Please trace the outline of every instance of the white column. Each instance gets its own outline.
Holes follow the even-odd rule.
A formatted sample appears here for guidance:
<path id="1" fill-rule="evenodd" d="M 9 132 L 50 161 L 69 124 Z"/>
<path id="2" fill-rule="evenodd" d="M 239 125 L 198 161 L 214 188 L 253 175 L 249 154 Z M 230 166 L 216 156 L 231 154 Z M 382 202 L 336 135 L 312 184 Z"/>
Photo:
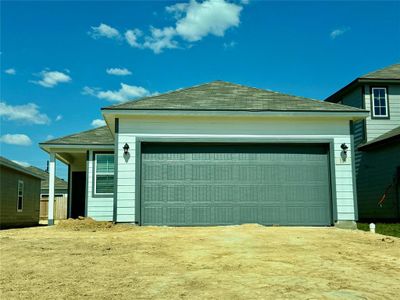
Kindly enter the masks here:
<path id="1" fill-rule="evenodd" d="M 49 188 L 48 209 L 48 225 L 53 225 L 54 223 L 54 209 L 55 189 L 55 161 L 56 163 L 55 157 L 55 153 L 50 152 L 49 171 Z"/>

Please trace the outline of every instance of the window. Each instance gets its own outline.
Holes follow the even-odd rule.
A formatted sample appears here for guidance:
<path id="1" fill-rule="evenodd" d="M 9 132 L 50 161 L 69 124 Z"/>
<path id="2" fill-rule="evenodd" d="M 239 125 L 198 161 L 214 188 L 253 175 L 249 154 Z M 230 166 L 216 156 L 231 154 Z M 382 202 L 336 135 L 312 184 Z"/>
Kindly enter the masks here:
<path id="1" fill-rule="evenodd" d="M 18 187 L 17 204 L 17 212 L 22 212 L 23 208 L 23 204 L 24 190 L 24 182 L 20 180 L 18 182 Z"/>
<path id="2" fill-rule="evenodd" d="M 388 108 L 387 90 L 384 88 L 378 87 L 380 88 L 372 88 L 371 93 L 372 91 L 372 116 L 375 117 L 379 118 L 381 117 L 385 118 L 389 117 Z"/>
<path id="3" fill-rule="evenodd" d="M 114 154 L 95 154 L 95 194 L 112 194 L 114 190 Z"/>

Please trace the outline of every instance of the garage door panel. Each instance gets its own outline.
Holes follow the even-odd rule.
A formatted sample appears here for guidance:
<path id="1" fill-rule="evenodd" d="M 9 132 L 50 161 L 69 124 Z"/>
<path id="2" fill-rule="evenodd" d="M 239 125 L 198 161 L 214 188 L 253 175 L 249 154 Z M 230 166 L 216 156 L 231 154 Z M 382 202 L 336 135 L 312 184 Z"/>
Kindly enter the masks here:
<path id="1" fill-rule="evenodd" d="M 142 224 L 173 225 L 215 225 L 249 223 L 292 225 L 331 225 L 330 208 L 328 160 L 326 147 L 307 145 L 261 145 L 167 144 L 149 144 L 143 146 L 142 163 L 142 213 Z"/>

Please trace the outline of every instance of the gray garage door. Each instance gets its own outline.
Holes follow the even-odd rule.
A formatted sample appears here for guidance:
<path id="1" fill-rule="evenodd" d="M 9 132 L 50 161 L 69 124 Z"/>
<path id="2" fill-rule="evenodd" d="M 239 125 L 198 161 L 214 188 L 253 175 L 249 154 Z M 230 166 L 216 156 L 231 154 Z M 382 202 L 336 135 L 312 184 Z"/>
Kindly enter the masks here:
<path id="1" fill-rule="evenodd" d="M 330 186 L 327 147 L 322 145 L 289 144 L 285 145 L 261 144 L 184 144 L 151 143 L 142 145 L 141 221 L 142 225 L 221 225 L 251 223 L 257 223 L 269 225 L 331 225 Z"/>

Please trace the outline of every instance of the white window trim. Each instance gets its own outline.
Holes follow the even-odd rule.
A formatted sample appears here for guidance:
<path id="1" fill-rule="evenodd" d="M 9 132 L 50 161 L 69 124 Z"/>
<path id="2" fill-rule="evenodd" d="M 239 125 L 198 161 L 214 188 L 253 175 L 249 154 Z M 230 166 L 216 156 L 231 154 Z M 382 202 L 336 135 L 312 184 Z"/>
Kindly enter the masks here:
<path id="1" fill-rule="evenodd" d="M 372 104 L 372 116 L 375 118 L 388 118 L 389 116 L 388 98 L 387 92 L 387 88 L 385 87 L 373 87 L 371 88 Z M 385 92 L 385 100 L 386 114 L 384 115 L 376 115 L 375 112 L 374 90 L 381 90 L 382 88 Z"/>
<path id="2" fill-rule="evenodd" d="M 97 175 L 111 175 L 115 176 L 114 171 L 111 173 L 98 173 L 97 170 L 97 156 L 100 155 L 113 155 L 113 153 L 94 153 L 94 161 L 93 159 L 94 165 L 94 169 L 93 167 L 94 173 L 94 177 L 93 194 L 96 195 L 102 195 L 107 196 L 114 195 L 114 193 L 98 193 L 96 192 L 97 188 Z M 115 165 L 115 160 L 114 163 Z"/>
<path id="3" fill-rule="evenodd" d="M 21 212 L 23 211 L 24 203 L 24 181 L 20 180 L 18 180 L 17 195 L 17 205 L 16 209 L 17 207 L 17 212 Z M 22 196 L 21 209 L 18 208 L 19 199 L 20 195 L 20 185 L 22 185 L 22 189 L 21 192 Z"/>

